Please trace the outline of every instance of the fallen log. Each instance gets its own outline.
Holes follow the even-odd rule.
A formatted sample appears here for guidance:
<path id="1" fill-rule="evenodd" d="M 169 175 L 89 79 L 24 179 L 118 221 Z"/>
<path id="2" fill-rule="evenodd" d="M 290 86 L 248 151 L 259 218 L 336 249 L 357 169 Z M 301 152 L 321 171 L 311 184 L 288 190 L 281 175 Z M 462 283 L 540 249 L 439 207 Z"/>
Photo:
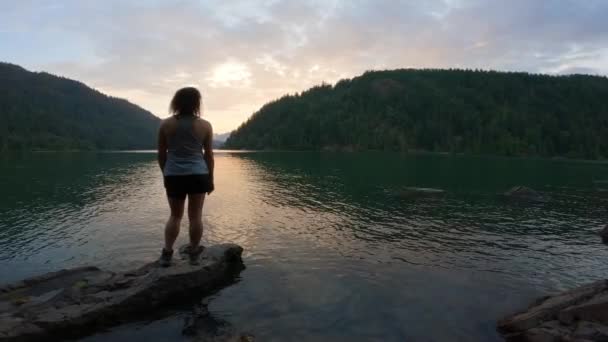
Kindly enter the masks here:
<path id="1" fill-rule="evenodd" d="M 137 319 L 141 314 L 162 308 L 165 304 L 173 303 L 181 298 L 201 298 L 233 282 L 234 277 L 243 269 L 241 257 L 242 247 L 232 244 L 223 244 L 206 248 L 202 253 L 200 265 L 192 266 L 183 258 L 174 258 L 174 264 L 167 268 L 160 268 L 157 261 L 128 272 L 111 272 L 102 270 L 96 267 L 84 267 L 54 272 L 21 281 L 17 283 L 0 287 L 0 341 L 56 340 L 58 338 L 72 338 L 86 335 L 94 332 L 99 328 Z"/>

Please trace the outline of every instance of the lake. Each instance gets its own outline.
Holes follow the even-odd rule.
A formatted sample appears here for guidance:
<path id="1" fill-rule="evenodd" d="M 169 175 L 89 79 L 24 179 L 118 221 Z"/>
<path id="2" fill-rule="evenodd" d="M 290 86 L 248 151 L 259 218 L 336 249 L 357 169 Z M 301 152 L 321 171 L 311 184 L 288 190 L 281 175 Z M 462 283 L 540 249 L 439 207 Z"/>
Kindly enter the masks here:
<path id="1" fill-rule="evenodd" d="M 245 268 L 235 284 L 209 298 L 209 308 L 217 325 L 254 335 L 258 341 L 500 341 L 494 327 L 498 317 L 526 306 L 533 298 L 608 276 L 608 251 L 595 232 L 608 222 L 608 164 L 599 162 L 434 155 L 404 155 L 395 153 L 225 152 L 216 154 L 216 191 L 207 198 L 204 210 L 204 244 L 235 242 L 244 247 Z M 162 246 L 162 229 L 169 212 L 154 152 L 125 153 L 39 153 L 2 155 L 0 170 L 0 277 L 2 284 L 60 268 L 91 264 L 114 270 L 132 268 L 157 258 Z M 85 341 L 186 341 L 180 334 L 187 308 L 173 308 L 143 321 L 116 327 L 89 337 Z M 514 185 L 525 185 L 542 192 L 549 200 L 544 203 L 515 203 L 498 195 Z M 443 195 L 407 196 L 407 187 L 444 189 Z M 187 220 L 183 221 L 178 244 L 187 242 Z"/>

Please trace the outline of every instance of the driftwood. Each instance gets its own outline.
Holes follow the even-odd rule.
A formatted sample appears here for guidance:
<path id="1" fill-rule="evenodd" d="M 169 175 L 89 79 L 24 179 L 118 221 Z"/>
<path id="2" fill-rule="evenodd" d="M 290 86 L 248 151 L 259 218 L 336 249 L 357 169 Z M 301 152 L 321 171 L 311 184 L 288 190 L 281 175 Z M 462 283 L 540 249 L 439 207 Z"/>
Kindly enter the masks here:
<path id="1" fill-rule="evenodd" d="M 144 313 L 161 308 L 166 304 L 173 303 L 181 298 L 203 297 L 232 282 L 236 274 L 242 270 L 243 266 L 241 258 L 242 248 L 233 244 L 223 244 L 206 248 L 202 254 L 200 265 L 192 266 L 186 261 L 176 257 L 172 266 L 167 268 L 160 268 L 156 261 L 133 271 L 117 273 L 102 270 L 95 267 L 84 267 L 49 273 L 38 277 L 28 279 L 0 288 L 0 341 L 54 340 L 61 338 L 82 336 L 95 332 L 98 328 L 138 319 Z"/>

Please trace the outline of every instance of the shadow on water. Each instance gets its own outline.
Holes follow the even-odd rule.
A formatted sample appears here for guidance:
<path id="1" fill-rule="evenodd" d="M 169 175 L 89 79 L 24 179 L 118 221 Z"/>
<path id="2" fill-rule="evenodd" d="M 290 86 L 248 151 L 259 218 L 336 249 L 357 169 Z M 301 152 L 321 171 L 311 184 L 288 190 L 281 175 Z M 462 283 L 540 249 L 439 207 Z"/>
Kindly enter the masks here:
<path id="1" fill-rule="evenodd" d="M 171 303 L 158 310 L 138 315 L 137 322 L 122 325 L 97 332 L 89 337 L 80 338 L 77 340 L 86 342 L 107 341 L 138 341 L 142 340 L 159 341 L 189 341 L 193 340 L 202 341 L 225 341 L 231 338 L 242 337 L 249 337 L 253 336 L 240 331 L 229 322 L 212 314 L 207 308 L 211 300 L 219 295 L 224 289 L 239 283 L 241 279 L 240 274 L 245 268 L 242 264 L 229 270 L 230 275 L 224 283 L 217 284 L 218 290 L 204 297 L 195 292 L 173 298 Z M 251 341 L 247 339 L 243 341 Z"/>

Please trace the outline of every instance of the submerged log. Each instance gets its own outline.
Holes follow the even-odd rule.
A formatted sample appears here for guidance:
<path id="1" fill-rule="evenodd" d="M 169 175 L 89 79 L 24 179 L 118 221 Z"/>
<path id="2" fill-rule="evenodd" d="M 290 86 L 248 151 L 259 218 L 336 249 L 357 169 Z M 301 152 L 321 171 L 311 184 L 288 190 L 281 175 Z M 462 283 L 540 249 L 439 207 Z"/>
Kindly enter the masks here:
<path id="1" fill-rule="evenodd" d="M 161 269 L 156 261 L 133 271 L 119 273 L 104 271 L 95 267 L 85 267 L 49 273 L 0 288 L 0 341 L 54 340 L 60 337 L 77 337 L 92 333 L 98 328 L 137 319 L 141 314 L 160 308 L 165 304 L 172 303 L 181 298 L 203 297 L 230 283 L 243 267 L 241 258 L 242 247 L 232 244 L 223 244 L 206 248 L 202 253 L 200 265 L 192 266 L 185 260 L 175 257 L 171 267 Z"/>
<path id="2" fill-rule="evenodd" d="M 498 323 L 498 331 L 504 336 L 507 341 L 526 341 L 530 342 L 551 341 L 608 341 L 608 280 L 603 280 L 594 283 L 576 288 L 553 296 L 541 298 L 525 311 L 505 318 Z"/>

